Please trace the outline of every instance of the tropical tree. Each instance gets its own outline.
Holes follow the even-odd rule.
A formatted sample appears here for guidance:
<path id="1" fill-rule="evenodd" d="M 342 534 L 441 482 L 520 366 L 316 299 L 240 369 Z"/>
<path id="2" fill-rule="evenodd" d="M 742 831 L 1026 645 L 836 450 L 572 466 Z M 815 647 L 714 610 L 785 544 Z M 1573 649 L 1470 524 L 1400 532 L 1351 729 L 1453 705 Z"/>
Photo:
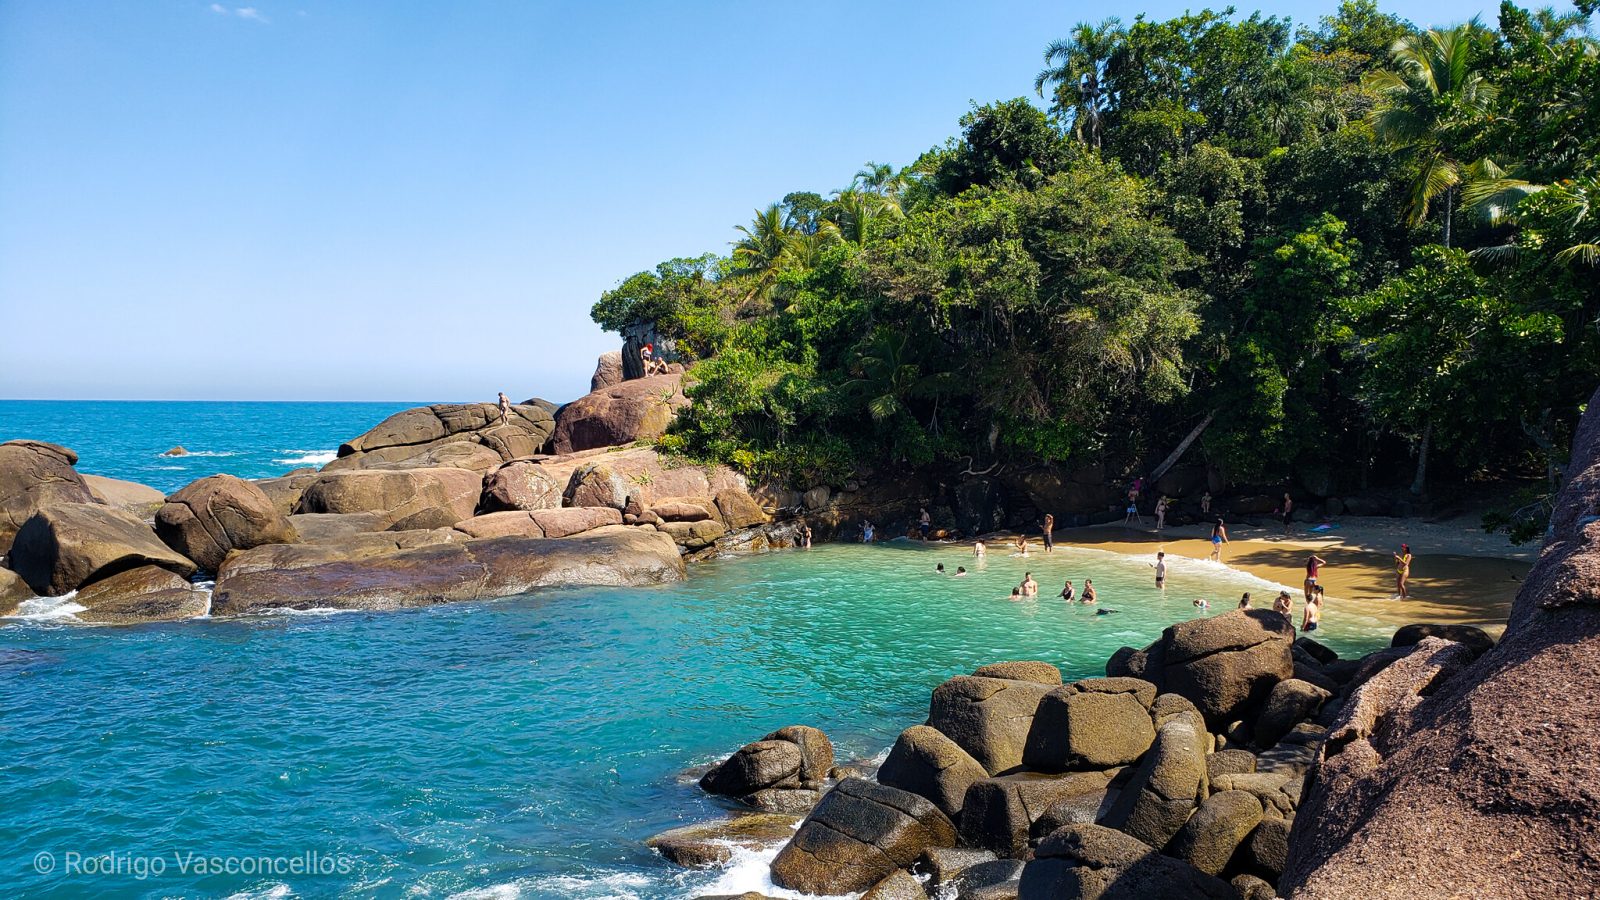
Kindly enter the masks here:
<path id="1" fill-rule="evenodd" d="M 903 216 L 899 206 L 880 195 L 875 193 L 851 189 L 840 192 L 836 195 L 830 208 L 832 215 L 830 223 L 832 232 L 841 239 L 861 246 L 865 245 L 881 233 L 886 224 Z"/>
<path id="2" fill-rule="evenodd" d="M 1426 220 L 1433 200 L 1443 196 L 1443 245 L 1450 247 L 1455 190 L 1462 181 L 1463 163 L 1458 157 L 1472 130 L 1486 119 L 1497 91 L 1474 66 L 1486 48 L 1487 32 L 1474 20 L 1453 29 L 1428 31 L 1399 40 L 1392 51 L 1393 68 L 1369 74 L 1367 84 L 1379 96 L 1371 118 L 1377 137 L 1409 157 L 1414 169 L 1404 215 L 1412 225 Z"/>
<path id="3" fill-rule="evenodd" d="M 887 201 L 898 205 L 897 198 L 905 186 L 907 180 L 890 165 L 868 161 L 856 174 L 852 182 L 852 188 L 881 197 Z"/>
<path id="4" fill-rule="evenodd" d="M 1042 98 L 1050 85 L 1055 110 L 1071 125 L 1073 135 L 1081 142 L 1097 149 L 1101 147 L 1105 113 L 1111 100 L 1106 84 L 1106 69 L 1123 36 L 1119 18 L 1110 17 L 1097 24 L 1078 23 L 1069 39 L 1051 41 L 1044 53 L 1046 67 L 1035 79 L 1034 89 Z"/>
<path id="5" fill-rule="evenodd" d="M 732 256 L 736 266 L 736 274 L 748 276 L 754 280 L 747 299 L 766 293 L 787 258 L 794 230 L 782 205 L 775 203 L 757 211 L 750 226 L 735 226 L 744 237 L 734 243 Z"/>

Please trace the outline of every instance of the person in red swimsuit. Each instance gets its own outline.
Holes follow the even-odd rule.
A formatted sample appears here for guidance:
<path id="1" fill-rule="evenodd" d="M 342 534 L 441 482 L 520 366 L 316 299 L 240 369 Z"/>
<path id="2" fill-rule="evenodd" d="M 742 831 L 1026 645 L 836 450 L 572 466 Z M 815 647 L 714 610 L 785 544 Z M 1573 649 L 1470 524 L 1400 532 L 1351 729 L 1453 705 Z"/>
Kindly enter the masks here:
<path id="1" fill-rule="evenodd" d="M 1304 585 L 1304 591 L 1308 601 L 1318 586 L 1318 579 L 1321 567 L 1327 563 L 1313 552 L 1309 557 L 1306 564 L 1306 575 Z"/>

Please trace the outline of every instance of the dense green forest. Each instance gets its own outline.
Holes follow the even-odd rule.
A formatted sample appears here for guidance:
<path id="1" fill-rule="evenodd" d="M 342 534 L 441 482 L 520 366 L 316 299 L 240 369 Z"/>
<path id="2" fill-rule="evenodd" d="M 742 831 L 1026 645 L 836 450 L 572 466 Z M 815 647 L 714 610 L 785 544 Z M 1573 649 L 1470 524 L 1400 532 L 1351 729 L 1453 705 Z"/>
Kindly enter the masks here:
<path id="1" fill-rule="evenodd" d="M 1272 16 L 1205 11 L 1169 20 L 1083 23 L 1045 49 L 1036 95 L 976 107 L 960 120 L 960 134 L 901 168 L 869 162 L 844 190 L 790 193 L 739 227 L 730 253 L 669 260 L 603 294 L 592 315 L 607 330 L 651 320 L 693 367 L 692 406 L 663 440 L 664 448 L 804 485 L 873 467 L 1107 460 L 1130 474 L 1160 461 L 1198 429 L 1194 452 L 1234 483 L 1282 483 L 1307 466 L 1425 492 L 1429 479 L 1555 475 L 1580 408 L 1600 376 L 1600 197 L 1600 47 L 1588 28 L 1595 0 L 1566 15 L 1502 4 L 1498 22 L 1424 30 L 1356 0 L 1309 29 Z"/>

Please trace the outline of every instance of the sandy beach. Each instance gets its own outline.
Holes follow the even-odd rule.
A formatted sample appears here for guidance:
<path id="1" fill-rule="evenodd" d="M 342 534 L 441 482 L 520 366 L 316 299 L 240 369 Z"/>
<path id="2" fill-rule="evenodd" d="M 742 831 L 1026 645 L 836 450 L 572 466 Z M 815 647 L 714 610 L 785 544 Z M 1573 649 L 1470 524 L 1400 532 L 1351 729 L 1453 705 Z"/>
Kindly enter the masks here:
<path id="1" fill-rule="evenodd" d="M 1281 528 L 1231 524 L 1222 559 L 1227 565 L 1293 588 L 1298 612 L 1307 555 L 1314 551 L 1326 561 L 1320 579 L 1327 592 L 1330 614 L 1345 609 L 1399 625 L 1417 622 L 1474 624 L 1498 636 L 1516 593 L 1538 553 L 1538 543 L 1515 547 L 1502 535 L 1488 534 L 1466 521 L 1438 522 L 1376 518 L 1345 518 L 1326 531 L 1311 531 L 1301 522 L 1287 535 Z M 1099 526 L 1057 530 L 1056 542 L 1128 554 L 1153 554 L 1161 549 L 1171 556 L 1206 559 L 1211 551 L 1209 526 L 1169 527 L 1158 535 L 1152 527 Z M 1410 544 L 1414 555 L 1409 600 L 1395 599 L 1393 555 L 1402 541 Z"/>

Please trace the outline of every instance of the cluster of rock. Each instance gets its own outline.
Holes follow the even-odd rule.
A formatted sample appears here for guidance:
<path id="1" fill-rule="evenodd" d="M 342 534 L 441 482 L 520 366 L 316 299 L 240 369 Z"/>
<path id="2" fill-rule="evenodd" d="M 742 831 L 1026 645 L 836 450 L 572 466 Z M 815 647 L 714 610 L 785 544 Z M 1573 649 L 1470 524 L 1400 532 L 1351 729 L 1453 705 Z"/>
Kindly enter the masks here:
<path id="1" fill-rule="evenodd" d="M 847 776 L 820 786 L 820 795 L 773 861 L 770 876 L 778 887 L 816 895 L 862 894 L 864 900 L 940 897 L 955 900 L 1077 900 L 1081 898 L 1273 898 L 1279 893 L 1308 780 L 1329 737 L 1359 726 L 1387 673 L 1427 664 L 1442 652 L 1466 660 L 1492 643 L 1479 629 L 1447 629 L 1470 644 L 1430 635 L 1437 627 L 1409 627 L 1396 635 L 1395 647 L 1349 662 L 1310 638 L 1297 639 L 1288 619 L 1272 611 L 1252 609 L 1175 625 L 1144 650 L 1124 648 L 1107 663 L 1107 676 L 1064 683 L 1056 666 L 1032 661 L 998 663 L 948 680 L 933 691 L 927 722 L 905 729 L 872 779 Z M 759 835 L 779 835 L 772 811 L 796 813 L 798 804 L 769 802 L 762 792 L 817 791 L 806 781 L 805 754 L 791 727 L 743 748 L 701 780 L 702 787 L 764 811 Z M 699 866 L 719 861 L 708 854 L 683 851 L 740 828 L 738 820 L 671 835 L 663 854 Z"/>
<path id="2" fill-rule="evenodd" d="M 561 407 L 536 399 L 512 406 L 504 418 L 497 404 L 439 404 L 400 411 L 342 446 L 328 466 L 252 482 L 226 475 L 205 477 L 168 496 L 143 486 L 78 474 L 73 450 L 35 441 L 0 443 L 0 616 L 38 595 L 76 594 L 80 621 L 139 622 L 284 608 L 391 608 L 506 596 L 554 585 L 646 585 L 683 578 L 685 558 L 790 545 L 799 526 L 774 522 L 772 497 L 755 497 L 742 477 L 728 468 L 681 465 L 638 443 L 659 436 L 685 403 L 681 370 L 627 381 L 614 380 L 603 356 L 592 394 Z M 213 593 L 194 588 L 191 577 L 215 575 Z"/>

